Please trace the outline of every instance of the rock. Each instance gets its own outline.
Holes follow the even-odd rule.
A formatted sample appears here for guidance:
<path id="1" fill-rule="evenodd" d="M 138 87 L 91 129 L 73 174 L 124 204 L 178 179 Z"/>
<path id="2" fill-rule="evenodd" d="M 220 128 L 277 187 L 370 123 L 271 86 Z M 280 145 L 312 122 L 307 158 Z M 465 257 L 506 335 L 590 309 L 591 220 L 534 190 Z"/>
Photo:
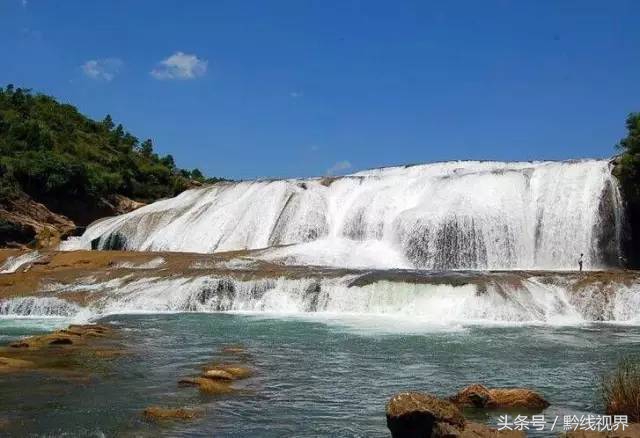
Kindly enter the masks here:
<path id="1" fill-rule="evenodd" d="M 209 369 L 204 372 L 202 376 L 210 379 L 219 380 L 235 380 L 236 378 L 234 375 L 224 370 L 220 369 Z"/>
<path id="2" fill-rule="evenodd" d="M 12 242 L 20 243 L 27 243 L 35 238 L 37 248 L 51 247 L 58 244 L 62 238 L 70 234 L 76 227 L 73 221 L 63 215 L 52 212 L 44 205 L 35 201 L 25 194 L 21 194 L 17 198 L 9 200 L 0 209 L 0 219 L 5 225 L 0 233 L 0 244 L 6 245 Z"/>
<path id="3" fill-rule="evenodd" d="M 14 348 L 30 348 L 37 349 L 49 346 L 56 346 L 82 344 L 86 342 L 87 338 L 96 337 L 105 337 L 110 330 L 108 327 L 88 324 L 86 325 L 71 325 L 66 329 L 58 330 L 48 334 L 28 337 L 8 345 Z"/>
<path id="4" fill-rule="evenodd" d="M 194 378 L 186 378 L 182 379 L 177 383 L 181 386 L 197 386 L 202 392 L 210 394 L 225 394 L 230 393 L 234 391 L 229 382 L 224 382 L 219 380 L 215 380 L 203 377 L 198 377 Z"/>
<path id="5" fill-rule="evenodd" d="M 463 389 L 448 400 L 461 407 L 469 407 L 495 409 L 498 408 L 520 408 L 538 410 L 542 410 L 549 406 L 549 402 L 536 392 L 525 388 L 502 388 L 490 389 L 485 386 L 478 384 L 474 384 Z"/>
<path id="6" fill-rule="evenodd" d="M 73 344 L 73 340 L 67 337 L 57 337 L 49 341 L 49 345 L 69 345 Z"/>
<path id="7" fill-rule="evenodd" d="M 232 380 L 238 380 L 247 378 L 251 376 L 254 372 L 249 368 L 241 365 L 235 364 L 218 364 L 210 366 L 204 368 L 203 376 L 210 377 L 208 376 L 223 375 L 230 375 Z"/>
<path id="8" fill-rule="evenodd" d="M 500 431 L 481 424 L 466 421 L 458 407 L 448 400 L 444 400 L 428 394 L 413 392 L 405 392 L 394 395 L 386 405 L 387 425 L 391 432 L 393 438 L 520 438 L 525 437 L 525 433 L 521 431 Z"/>
<path id="9" fill-rule="evenodd" d="M 31 368 L 35 366 L 33 362 L 26 360 L 12 358 L 6 357 L 0 357 L 0 373 L 5 372 L 12 372 L 16 371 L 20 369 Z"/>
<path id="10" fill-rule="evenodd" d="M 167 420 L 190 420 L 198 417 L 202 415 L 202 411 L 188 408 L 166 408 L 155 406 L 149 406 L 143 412 L 143 416 L 148 420 L 158 421 Z"/>
<path id="11" fill-rule="evenodd" d="M 448 436 L 441 434 L 446 431 L 451 434 L 452 430 L 459 432 L 463 430 L 465 425 L 465 420 L 460 411 L 454 404 L 448 401 L 439 399 L 432 395 L 415 392 L 404 392 L 395 395 L 390 399 L 386 406 L 387 425 L 393 438 L 402 438 Z M 440 435 L 435 435 L 433 431 L 437 431 Z M 441 426 L 435 427 L 440 423 L 445 423 Z"/>

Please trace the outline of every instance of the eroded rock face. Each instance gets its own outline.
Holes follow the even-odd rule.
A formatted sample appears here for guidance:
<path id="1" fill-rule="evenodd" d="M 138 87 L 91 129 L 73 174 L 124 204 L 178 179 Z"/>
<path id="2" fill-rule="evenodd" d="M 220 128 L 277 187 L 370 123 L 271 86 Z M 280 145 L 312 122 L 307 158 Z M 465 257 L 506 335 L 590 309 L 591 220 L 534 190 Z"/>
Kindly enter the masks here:
<path id="1" fill-rule="evenodd" d="M 452 432 L 464 430 L 465 420 L 459 409 L 451 402 L 439 399 L 429 394 L 414 392 L 404 392 L 394 395 L 388 402 L 386 408 L 387 425 L 393 438 L 424 438 L 448 436 Z"/>
<path id="2" fill-rule="evenodd" d="M 450 401 L 461 407 L 469 407 L 493 409 L 502 408 L 519 408 L 537 410 L 542 410 L 549 406 L 549 402 L 536 392 L 525 388 L 501 388 L 491 389 L 479 384 L 474 384 L 463 389 L 455 395 L 450 397 Z"/>

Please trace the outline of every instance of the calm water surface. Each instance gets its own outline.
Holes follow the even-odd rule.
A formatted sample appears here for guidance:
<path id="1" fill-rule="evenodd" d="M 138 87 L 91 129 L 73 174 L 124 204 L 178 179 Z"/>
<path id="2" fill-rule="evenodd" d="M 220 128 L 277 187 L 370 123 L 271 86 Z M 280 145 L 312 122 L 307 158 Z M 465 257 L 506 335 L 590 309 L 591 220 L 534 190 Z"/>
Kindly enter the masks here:
<path id="1" fill-rule="evenodd" d="M 622 355 L 639 352 L 640 328 L 632 326 L 590 325 L 578 327 L 506 326 L 427 327 L 408 321 L 374 318 L 325 317 L 313 319 L 231 314 L 159 314 L 113 316 L 100 321 L 117 325 L 123 331 L 130 353 L 111 362 L 106 369 L 87 380 L 47 375 L 0 375 L 0 415 L 10 422 L 0 433 L 9 436 L 209 436 L 237 437 L 256 436 L 389 436 L 384 417 L 385 403 L 393 393 L 403 390 L 419 390 L 447 396 L 465 385 L 478 382 L 491 386 L 524 386 L 540 390 L 553 405 L 544 412 L 549 419 L 559 415 L 597 413 L 601 411 L 596 392 L 601 374 L 612 367 Z M 237 395 L 207 396 L 192 388 L 179 388 L 176 383 L 181 377 L 195 376 L 204 364 L 233 359 L 220 351 L 223 346 L 241 344 L 249 352 L 244 360 L 257 371 L 255 376 L 240 383 Z M 140 417 L 141 410 L 150 405 L 198 407 L 205 410 L 205 416 L 189 423 L 149 424 Z M 44 332 L 67 321 L 52 319 L 0 319 L 0 344 L 24 335 Z M 495 423 L 500 413 L 470 413 L 477 420 Z"/>

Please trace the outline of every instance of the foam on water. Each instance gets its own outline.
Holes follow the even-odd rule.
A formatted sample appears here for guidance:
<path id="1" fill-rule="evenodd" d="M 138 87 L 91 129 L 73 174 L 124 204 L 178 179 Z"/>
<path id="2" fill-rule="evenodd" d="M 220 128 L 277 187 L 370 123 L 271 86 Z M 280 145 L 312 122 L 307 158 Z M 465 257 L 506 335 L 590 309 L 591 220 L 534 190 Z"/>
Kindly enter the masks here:
<path id="1" fill-rule="evenodd" d="M 325 178 L 224 183 L 185 192 L 174 198 L 154 203 L 125 215 L 103 220 L 89 227 L 82 237 L 63 243 L 63 249 L 115 248 L 202 252 L 270 248 L 265 258 L 299 264 L 327 265 L 340 267 L 449 269 L 566 269 L 575 267 L 580 253 L 585 253 L 585 269 L 618 264 L 622 211 L 618 187 L 605 159 L 565 162 L 502 163 L 498 162 L 453 162 L 372 170 L 335 179 Z M 282 245 L 294 245 L 283 249 L 271 248 Z"/>
<path id="2" fill-rule="evenodd" d="M 52 297 L 26 297 L 0 301 L 0 315 L 65 316 L 85 320 L 109 314 L 180 312 L 239 312 L 278 316 L 311 317 L 322 320 L 371 321 L 377 317 L 380 325 L 403 320 L 411 325 L 455 327 L 472 324 L 512 324 L 577 325 L 597 321 L 640 323 L 640 284 L 600 284 L 581 286 L 575 278 L 571 280 L 560 276 L 556 279 L 529 277 L 516 281 L 498 276 L 471 277 L 466 281 L 411 282 L 384 280 L 369 282 L 355 282 L 359 277 L 355 274 L 332 278 L 309 278 L 293 279 L 284 277 L 242 280 L 233 277 L 204 275 L 193 277 L 142 278 L 125 283 L 112 281 L 92 285 L 92 290 L 100 290 L 100 295 L 88 309 L 64 301 L 65 294 L 74 288 L 54 289 Z"/>
<path id="3" fill-rule="evenodd" d="M 15 272 L 24 266 L 30 265 L 41 257 L 40 253 L 37 251 L 31 251 L 18 256 L 12 256 L 7 259 L 0 267 L 0 274 L 13 273 Z"/>

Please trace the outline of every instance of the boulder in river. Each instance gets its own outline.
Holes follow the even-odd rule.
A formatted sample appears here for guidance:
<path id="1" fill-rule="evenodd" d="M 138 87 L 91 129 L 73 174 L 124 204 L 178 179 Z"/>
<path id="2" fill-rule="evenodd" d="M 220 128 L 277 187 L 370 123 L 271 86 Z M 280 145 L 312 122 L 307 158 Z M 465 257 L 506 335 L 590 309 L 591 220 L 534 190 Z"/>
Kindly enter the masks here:
<path id="1" fill-rule="evenodd" d="M 390 399 L 386 406 L 387 425 L 391 432 L 393 438 L 433 437 L 440 436 L 439 429 L 449 429 L 464 430 L 465 420 L 461 412 L 454 404 L 431 395 L 417 392 L 403 392 L 395 395 Z"/>
<path id="2" fill-rule="evenodd" d="M 215 379 L 217 378 L 222 379 L 228 376 L 228 380 L 238 380 L 248 378 L 254 373 L 250 368 L 239 364 L 215 364 L 204 367 L 203 372 L 204 377 Z"/>
<path id="3" fill-rule="evenodd" d="M 190 420 L 199 417 L 203 413 L 199 410 L 186 408 L 165 408 L 157 406 L 149 406 L 142 412 L 145 419 L 154 421 L 173 420 Z"/>
<path id="4" fill-rule="evenodd" d="M 469 407 L 493 409 L 504 409 L 517 408 L 537 410 L 541 410 L 546 408 L 551 404 L 535 391 L 524 388 L 497 388 L 491 389 L 479 384 L 475 384 L 464 388 L 454 396 L 450 397 L 450 401 L 461 407 Z"/>
<path id="5" fill-rule="evenodd" d="M 388 402 L 386 408 L 387 425 L 393 438 L 521 438 L 525 436 L 522 431 L 500 431 L 481 424 L 469 422 L 465 420 L 459 408 L 450 401 L 441 399 L 429 394 L 414 392 L 403 392 L 395 395 Z"/>
<path id="6" fill-rule="evenodd" d="M 197 386 L 203 393 L 212 394 L 227 394 L 233 392 L 234 390 L 228 382 L 201 377 L 196 377 L 194 378 L 186 378 L 182 379 L 178 382 L 180 386 Z"/>

